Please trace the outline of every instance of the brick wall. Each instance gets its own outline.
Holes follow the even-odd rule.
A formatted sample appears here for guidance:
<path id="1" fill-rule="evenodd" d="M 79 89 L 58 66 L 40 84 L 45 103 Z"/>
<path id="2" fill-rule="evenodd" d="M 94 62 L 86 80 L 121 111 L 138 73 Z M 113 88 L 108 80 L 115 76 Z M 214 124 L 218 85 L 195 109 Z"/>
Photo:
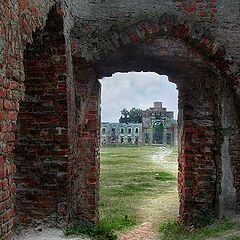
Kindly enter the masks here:
<path id="1" fill-rule="evenodd" d="M 238 113 L 233 96 L 231 92 L 230 87 L 226 82 L 225 78 L 221 87 L 225 90 L 219 92 L 219 98 L 220 102 L 221 116 L 218 121 L 221 121 L 222 131 L 222 135 L 221 156 L 221 178 L 220 205 L 220 215 L 228 217 L 240 212 L 240 196 L 239 192 L 240 182 L 239 175 L 240 165 L 239 159 L 240 153 L 239 142 L 240 130 Z"/>
<path id="2" fill-rule="evenodd" d="M 19 107 L 18 101 L 23 92 L 24 87 L 23 84 L 17 82 L 9 79 L 0 77 L 0 89 L 1 94 L 0 105 L 0 119 L 1 123 L 0 132 L 0 193 L 0 205 L 1 233 L 1 237 L 9 235 L 9 231 L 13 226 L 13 218 L 15 214 L 13 201 L 16 190 L 16 187 L 13 179 L 13 175 L 16 170 L 16 164 L 15 166 L 13 151 L 15 143 L 15 138 L 16 124 L 17 114 Z"/>
<path id="3" fill-rule="evenodd" d="M 1 34 L 0 41 L 0 110 L 0 178 L 0 203 L 1 207 L 0 214 L 1 223 L 0 238 L 3 239 L 9 239 L 13 225 L 15 213 L 14 203 L 16 187 L 13 177 L 13 175 L 16 171 L 15 159 L 14 159 L 15 137 L 17 126 L 16 122 L 20 105 L 19 101 L 23 100 L 25 87 L 23 81 L 24 81 L 23 60 L 23 48 L 26 42 L 31 39 L 32 30 L 43 24 L 46 18 L 46 14 L 50 6 L 48 1 L 42 1 L 37 8 L 35 5 L 28 2 L 21 4 L 10 1 L 0 1 L 0 8 L 1 15 L 0 22 L 0 30 Z"/>
<path id="4" fill-rule="evenodd" d="M 71 114 L 75 116 L 75 120 L 73 120 L 73 129 L 77 129 L 72 134 L 72 152 L 69 167 L 69 176 L 71 193 L 70 196 L 71 201 L 69 203 L 70 209 L 70 223 L 74 225 L 90 225 L 98 223 L 98 206 L 99 184 L 99 158 L 100 124 L 100 84 L 97 79 L 94 65 L 88 63 L 81 58 L 75 56 L 73 59 L 75 101 L 73 110 Z"/>
<path id="5" fill-rule="evenodd" d="M 87 107 L 82 131 L 79 144 L 80 144 L 80 167 L 82 179 L 78 187 L 79 191 L 77 201 L 78 199 L 77 214 L 76 216 L 78 221 L 75 222 L 75 224 L 79 224 L 79 222 L 83 222 L 83 224 L 97 224 L 99 219 L 98 212 L 99 188 L 100 159 L 100 92 L 100 84 L 97 80 L 91 90 L 91 93 Z"/>
<path id="6" fill-rule="evenodd" d="M 216 152 L 218 149 L 216 148 L 218 144 L 215 131 L 215 115 L 214 96 L 211 89 L 202 89 L 187 88 L 179 90 L 179 106 L 181 113 L 180 124 L 181 122 L 180 138 L 181 142 L 179 154 L 179 169 L 178 178 L 180 202 L 180 216 L 182 221 L 196 225 L 200 225 L 212 218 L 216 217 L 218 213 L 217 207 L 218 201 L 216 186 L 217 186 L 217 165 L 216 167 L 217 157 Z"/>
<path id="7" fill-rule="evenodd" d="M 34 218 L 42 218 L 52 216 L 56 224 L 61 220 L 60 218 L 66 215 L 67 207 L 67 178 L 68 146 L 67 89 L 66 85 L 67 73 L 66 50 L 65 39 L 63 33 L 63 20 L 61 15 L 56 14 L 55 8 L 49 13 L 47 22 L 43 30 L 37 30 L 33 36 L 33 43 L 28 45 L 24 54 L 25 88 L 26 88 L 24 101 L 20 103 L 20 108 L 18 118 L 18 136 L 16 148 L 16 157 L 15 162 L 17 167 L 17 171 L 15 179 L 17 187 L 17 194 L 16 203 L 19 222 L 24 223 L 31 223 Z"/>

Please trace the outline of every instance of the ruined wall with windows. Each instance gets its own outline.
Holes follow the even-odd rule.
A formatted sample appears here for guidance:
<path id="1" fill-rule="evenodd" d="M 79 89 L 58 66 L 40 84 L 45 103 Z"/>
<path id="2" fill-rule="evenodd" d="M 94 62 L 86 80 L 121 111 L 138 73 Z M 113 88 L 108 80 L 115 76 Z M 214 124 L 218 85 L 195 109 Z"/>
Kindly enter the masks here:
<path id="1" fill-rule="evenodd" d="M 100 117 L 100 84 L 98 80 L 115 72 L 142 71 L 150 71 L 168 75 L 170 81 L 176 83 L 179 90 L 179 172 L 180 220 L 187 224 L 198 224 L 207 217 L 215 218 L 239 213 L 240 207 L 240 151 L 239 144 L 240 126 L 238 109 L 240 105 L 240 57 L 239 38 L 240 28 L 239 1 L 229 0 L 195 1 L 151 0 L 145 1 L 121 0 L 117 1 L 45 0 L 6 1 L 0 0 L 0 167 L 0 214 L 1 224 L 0 239 L 11 239 L 14 223 L 22 220 L 53 219 L 64 225 L 98 224 Z M 48 199 L 36 198 L 45 192 L 49 193 Z M 49 181 L 45 181 L 38 173 L 44 173 Z M 21 208 L 26 203 L 30 209 Z M 16 203 L 20 199 L 20 206 Z"/>
<path id="2" fill-rule="evenodd" d="M 140 145 L 143 143 L 142 136 L 142 124 L 138 123 L 118 123 L 102 122 L 101 125 L 101 144 L 104 145 L 109 145 L 109 144 L 113 145 L 124 144 L 128 144 L 132 145 L 132 144 L 136 145 Z"/>
<path id="3" fill-rule="evenodd" d="M 133 144 L 137 145 L 148 144 L 160 144 L 176 146 L 178 145 L 178 127 L 177 120 L 174 120 L 174 112 L 168 111 L 162 107 L 162 102 L 154 102 L 154 107 L 143 111 L 142 116 L 142 123 L 119 123 L 101 122 L 101 145 L 110 144 L 114 145 L 121 144 Z"/>

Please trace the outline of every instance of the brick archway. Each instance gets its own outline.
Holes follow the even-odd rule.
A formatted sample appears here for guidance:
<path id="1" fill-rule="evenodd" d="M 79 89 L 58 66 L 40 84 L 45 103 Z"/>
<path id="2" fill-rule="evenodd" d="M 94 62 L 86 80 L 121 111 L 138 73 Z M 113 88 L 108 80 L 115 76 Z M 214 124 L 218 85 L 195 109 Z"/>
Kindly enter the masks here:
<path id="1" fill-rule="evenodd" d="M 225 47 L 216 41 L 209 30 L 200 28 L 193 29 L 187 22 L 179 23 L 175 16 L 164 15 L 156 21 L 152 20 L 142 21 L 125 28 L 110 31 L 105 39 L 101 39 L 95 62 L 84 75 L 84 79 L 100 78 L 111 75 L 116 72 L 141 71 L 149 71 L 168 75 L 170 80 L 178 85 L 179 93 L 179 104 L 180 116 L 179 120 L 181 145 L 179 155 L 179 177 L 180 219 L 187 224 L 197 224 L 204 222 L 206 218 L 215 218 L 221 216 L 228 216 L 237 213 L 240 205 L 240 197 L 237 193 L 240 185 L 237 172 L 239 168 L 237 163 L 238 159 L 237 155 L 240 149 L 236 149 L 232 146 L 237 145 L 239 134 L 239 120 L 236 109 L 239 103 L 238 94 L 234 88 L 237 76 L 230 68 L 234 64 L 226 54 Z M 75 70 L 75 77 L 81 82 L 81 72 L 82 60 L 81 55 L 78 51 L 78 40 L 74 39 L 72 46 Z M 99 137 L 99 122 L 94 123 L 97 128 L 97 140 Z M 93 157 L 92 161 L 97 165 L 99 160 Z M 231 124 L 231 129 L 227 134 L 227 131 Z M 96 114 L 94 119 L 99 119 Z M 96 149 L 100 146 L 96 143 Z M 227 102 L 229 98 L 229 107 Z"/>
<path id="2" fill-rule="evenodd" d="M 180 216 L 181 220 L 188 224 L 196 224 L 204 219 L 208 215 L 212 218 L 216 217 L 219 213 L 217 207 L 219 203 L 219 189 L 215 187 L 219 177 L 220 167 L 215 162 L 220 161 L 216 152 L 221 151 L 213 148 L 221 144 L 221 139 L 217 137 L 215 129 L 219 128 L 219 124 L 216 120 L 216 115 L 220 114 L 218 109 L 213 86 L 218 81 L 214 76 L 205 60 L 197 53 L 186 47 L 182 42 L 171 39 L 163 39 L 155 37 L 155 39 L 144 42 L 132 47 L 122 48 L 107 59 L 98 63 L 97 70 L 100 76 L 106 75 L 108 76 L 115 72 L 120 71 L 126 72 L 134 70 L 143 71 L 153 71 L 159 74 L 165 74 L 169 76 L 170 81 L 176 83 L 179 91 L 179 108 L 180 116 L 179 120 L 180 134 L 179 169 L 179 176 Z M 206 112 L 202 115 L 198 113 L 202 111 Z M 204 151 L 205 147 L 210 152 Z M 207 164 L 209 169 L 204 169 Z"/>
<path id="3" fill-rule="evenodd" d="M 120 24 L 116 26 L 114 25 L 109 30 L 105 32 L 104 37 L 101 35 L 98 43 L 92 46 L 94 51 L 95 52 L 90 52 L 88 61 L 97 62 L 110 56 L 123 47 L 129 46 L 130 48 L 136 45 L 156 38 L 169 39 L 174 39 L 182 41 L 186 46 L 201 55 L 211 66 L 215 71 L 226 79 L 234 92 L 236 99 L 236 103 L 238 106 L 240 101 L 239 86 L 239 82 L 238 65 L 232 56 L 228 55 L 226 48 L 220 41 L 216 40 L 213 33 L 207 28 L 200 25 L 194 25 L 193 23 L 186 20 L 181 20 L 178 16 L 169 14 L 164 14 L 160 16 L 155 16 L 152 18 L 147 17 L 147 18 L 136 21 L 126 26 L 126 24 L 122 26 Z M 81 45 L 80 40 L 73 35 L 72 38 L 72 51 L 73 55 L 81 55 Z"/>

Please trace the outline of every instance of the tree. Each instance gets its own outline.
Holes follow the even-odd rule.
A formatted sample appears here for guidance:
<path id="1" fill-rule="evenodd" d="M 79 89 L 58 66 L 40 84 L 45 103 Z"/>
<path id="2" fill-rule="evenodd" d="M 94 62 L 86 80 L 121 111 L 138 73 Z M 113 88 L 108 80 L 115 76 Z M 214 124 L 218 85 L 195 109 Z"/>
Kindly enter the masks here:
<path id="1" fill-rule="evenodd" d="M 120 123 L 127 123 L 130 121 L 130 117 L 129 113 L 130 115 L 129 111 L 125 108 L 121 111 L 121 116 L 119 120 Z"/>
<path id="2" fill-rule="evenodd" d="M 132 108 L 129 112 L 126 108 L 121 111 L 121 116 L 119 120 L 120 123 L 142 123 L 142 109 L 136 108 Z"/>

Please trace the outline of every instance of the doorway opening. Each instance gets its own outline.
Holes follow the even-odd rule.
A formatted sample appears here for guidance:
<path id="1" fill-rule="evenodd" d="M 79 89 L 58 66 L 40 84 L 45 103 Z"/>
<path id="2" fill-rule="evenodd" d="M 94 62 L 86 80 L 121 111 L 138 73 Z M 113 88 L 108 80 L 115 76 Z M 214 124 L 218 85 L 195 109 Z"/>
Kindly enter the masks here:
<path id="1" fill-rule="evenodd" d="M 177 123 L 178 105 L 178 92 L 175 84 L 169 82 L 167 76 L 162 75 L 152 72 L 129 72 L 125 73 L 116 73 L 109 77 L 101 79 L 102 89 L 102 95 L 101 108 L 102 112 L 101 135 L 100 182 L 100 202 L 99 206 L 100 216 L 100 225 L 109 226 L 114 230 L 121 230 L 130 227 L 137 228 L 141 228 L 143 223 L 147 223 L 148 230 L 153 234 L 160 222 L 169 219 L 174 219 L 178 216 L 179 204 L 177 189 L 178 149 L 178 127 Z M 114 128 L 114 142 L 112 137 Z"/>
<path id="2" fill-rule="evenodd" d="M 163 144 L 163 132 L 164 128 L 163 123 L 159 120 L 158 120 L 154 122 L 153 127 L 153 142 L 157 144 Z"/>

